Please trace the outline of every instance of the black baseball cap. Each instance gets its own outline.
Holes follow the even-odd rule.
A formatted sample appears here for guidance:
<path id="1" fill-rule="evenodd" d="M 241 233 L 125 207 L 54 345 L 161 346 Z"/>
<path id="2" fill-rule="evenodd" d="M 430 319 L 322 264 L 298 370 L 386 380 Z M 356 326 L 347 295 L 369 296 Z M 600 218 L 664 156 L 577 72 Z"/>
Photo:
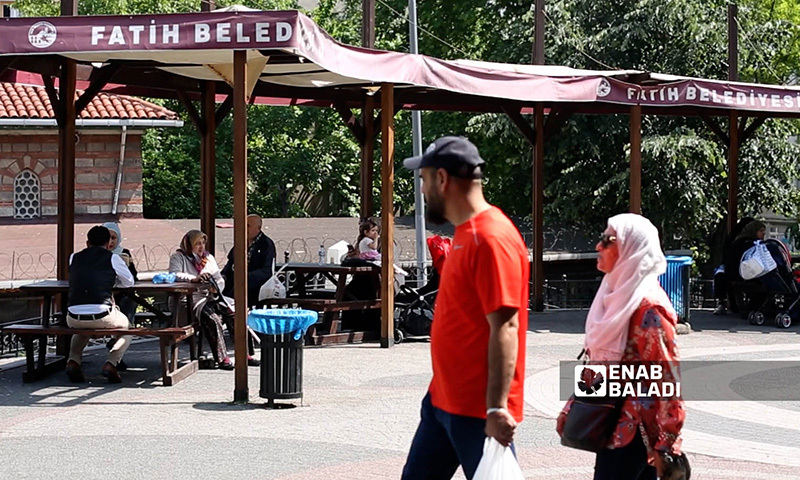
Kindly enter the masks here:
<path id="1" fill-rule="evenodd" d="M 480 156 L 477 147 L 466 138 L 458 136 L 445 136 L 434 141 L 427 149 L 423 155 L 404 159 L 403 166 L 408 169 L 415 170 L 425 167 L 443 168 L 451 175 L 462 178 L 473 179 L 478 179 L 482 178 L 485 162 Z"/>

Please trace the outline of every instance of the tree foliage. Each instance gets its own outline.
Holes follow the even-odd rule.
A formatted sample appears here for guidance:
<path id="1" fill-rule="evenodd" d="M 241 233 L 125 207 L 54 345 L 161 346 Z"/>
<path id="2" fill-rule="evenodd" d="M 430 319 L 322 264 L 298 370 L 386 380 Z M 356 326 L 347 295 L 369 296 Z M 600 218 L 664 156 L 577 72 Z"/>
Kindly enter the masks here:
<path id="1" fill-rule="evenodd" d="M 634 69 L 717 79 L 727 78 L 727 0 L 549 0 L 546 6 L 546 63 L 593 69 Z M 250 106 L 249 110 L 250 206 L 264 214 L 300 216 L 322 211 L 312 202 L 289 203 L 289 192 L 307 200 L 313 197 L 326 206 L 325 214 L 357 214 L 359 166 L 358 147 L 335 113 L 328 110 Z M 643 211 L 660 227 L 668 247 L 690 247 L 706 253 L 720 238 L 726 210 L 727 186 L 726 148 L 698 118 L 647 117 L 643 120 Z M 571 226 L 587 233 L 600 230 L 608 216 L 628 209 L 629 124 L 627 116 L 573 116 L 546 145 L 545 185 L 546 225 Z M 444 59 L 463 58 L 525 64 L 532 60 L 533 2 L 518 0 L 429 0 L 418 3 L 419 52 Z M 531 149 L 512 123 L 503 115 L 423 112 L 424 144 L 444 134 L 466 134 L 476 143 L 489 163 L 485 192 L 491 201 L 513 215 L 528 216 L 531 210 Z M 800 69 L 800 0 L 742 0 L 739 4 L 739 68 L 740 80 L 770 83 L 795 83 Z M 740 214 L 758 215 L 763 209 L 798 217 L 798 194 L 792 183 L 798 178 L 797 145 L 787 140 L 798 131 L 796 121 L 770 120 L 740 149 Z M 192 126 L 177 130 L 149 131 L 144 143 L 146 213 L 151 216 L 193 216 L 198 214 L 199 146 Z M 357 45 L 361 43 L 361 0 L 322 0 L 310 16 L 339 42 Z M 407 0 L 381 0 L 376 7 L 376 48 L 408 52 Z M 86 0 L 80 3 L 83 14 L 196 11 L 194 0 Z M 396 212 L 406 212 L 413 208 L 413 184 L 411 174 L 398 167 L 401 159 L 411 154 L 411 126 L 408 111 L 396 116 Z M 221 215 L 231 212 L 230 120 L 222 124 L 218 135 L 217 208 Z M 24 13 L 57 14 L 58 3 L 39 0 L 18 0 L 17 4 Z M 257 8 L 291 8 L 294 0 L 265 0 L 243 2 Z M 376 157 L 373 194 L 377 203 L 380 162 Z M 728 119 L 714 119 L 724 130 Z"/>

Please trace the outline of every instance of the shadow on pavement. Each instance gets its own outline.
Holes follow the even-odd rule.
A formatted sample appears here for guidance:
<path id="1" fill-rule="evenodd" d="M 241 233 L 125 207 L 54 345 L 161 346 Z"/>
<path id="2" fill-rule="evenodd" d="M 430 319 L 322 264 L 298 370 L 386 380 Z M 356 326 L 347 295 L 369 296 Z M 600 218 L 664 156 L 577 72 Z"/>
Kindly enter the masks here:
<path id="1" fill-rule="evenodd" d="M 219 412 L 230 412 L 256 410 L 288 410 L 297 408 L 299 405 L 288 403 L 276 403 L 271 407 L 268 406 L 265 399 L 263 402 L 242 404 L 230 402 L 199 402 L 194 404 L 193 408 L 204 411 Z"/>
<path id="2" fill-rule="evenodd" d="M 556 311 L 550 310 L 545 312 L 535 312 L 531 314 L 528 324 L 528 331 L 533 332 L 572 333 L 579 334 L 584 333 L 585 320 L 588 310 L 576 310 Z"/>
<path id="3" fill-rule="evenodd" d="M 774 325 L 772 318 L 768 317 L 763 325 L 751 325 L 748 320 L 735 313 L 730 313 L 723 315 L 713 315 L 711 312 L 702 310 L 693 310 L 690 315 L 689 321 L 693 331 L 701 332 L 706 331 L 715 332 L 744 333 L 748 333 L 752 332 L 764 334 L 800 334 L 800 323 L 795 323 L 787 329 L 779 328 Z"/>

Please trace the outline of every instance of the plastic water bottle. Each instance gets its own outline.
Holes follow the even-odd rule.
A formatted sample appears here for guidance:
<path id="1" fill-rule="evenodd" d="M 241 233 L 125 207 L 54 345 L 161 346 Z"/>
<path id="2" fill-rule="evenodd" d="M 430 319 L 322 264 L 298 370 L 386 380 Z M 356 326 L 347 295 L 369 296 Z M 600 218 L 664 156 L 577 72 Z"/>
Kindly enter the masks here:
<path id="1" fill-rule="evenodd" d="M 319 264 L 321 265 L 325 263 L 326 249 L 325 251 L 324 245 L 321 244 L 318 252 L 319 260 Z"/>

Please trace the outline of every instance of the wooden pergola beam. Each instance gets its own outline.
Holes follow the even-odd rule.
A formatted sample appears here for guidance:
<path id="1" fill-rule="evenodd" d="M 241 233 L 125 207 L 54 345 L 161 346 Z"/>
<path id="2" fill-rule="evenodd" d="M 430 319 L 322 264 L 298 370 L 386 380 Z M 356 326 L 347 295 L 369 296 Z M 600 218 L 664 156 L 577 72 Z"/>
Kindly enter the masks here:
<path id="1" fill-rule="evenodd" d="M 641 192 L 642 176 L 641 141 L 642 114 L 642 110 L 640 105 L 631 106 L 630 117 L 630 213 L 642 214 Z"/>
<path id="2" fill-rule="evenodd" d="M 79 115 L 89 104 L 95 97 L 111 80 L 118 71 L 120 67 L 119 64 L 113 63 L 95 71 L 96 77 L 92 79 L 90 84 L 76 102 L 76 115 Z"/>
<path id="3" fill-rule="evenodd" d="M 504 112 L 519 131 L 532 147 L 535 147 L 536 137 L 536 132 L 534 128 L 530 126 L 530 125 L 521 114 L 518 107 L 510 107 L 504 106 L 503 109 Z"/>
<path id="4" fill-rule="evenodd" d="M 229 94 L 216 110 L 215 119 L 215 124 L 219 125 L 231 111 L 233 107 L 233 96 Z"/>
<path id="5" fill-rule="evenodd" d="M 362 116 L 364 128 L 364 142 L 361 148 L 361 173 L 360 177 L 361 207 L 360 213 L 362 219 L 372 216 L 374 212 L 372 193 L 372 189 L 374 174 L 374 154 L 376 130 L 373 118 L 374 114 L 375 99 L 373 95 L 367 95 L 362 108 Z"/>
<path id="6" fill-rule="evenodd" d="M 750 139 L 757 129 L 761 127 L 766 121 L 768 117 L 758 117 L 751 120 L 750 124 L 743 129 L 740 128 L 739 140 L 739 144 L 742 145 L 749 139 Z"/>
<path id="7" fill-rule="evenodd" d="M 728 200 L 727 231 L 731 232 L 736 224 L 738 213 L 738 194 L 739 190 L 738 171 L 739 147 L 740 147 L 739 134 L 739 129 L 737 125 L 738 112 L 732 110 L 729 115 L 729 133 L 728 156 Z"/>
<path id="8" fill-rule="evenodd" d="M 69 265 L 69 258 L 74 248 L 75 190 L 75 170 L 76 116 L 75 96 L 76 88 L 76 64 L 74 60 L 64 59 L 60 84 L 59 97 L 60 111 L 64 117 L 59 129 L 58 189 L 59 209 L 57 232 L 59 240 L 57 250 L 57 279 L 62 280 L 68 279 Z"/>
<path id="9" fill-rule="evenodd" d="M 700 117 L 706 125 L 717 137 L 723 144 L 728 145 L 730 141 L 728 136 L 722 129 L 712 118 L 707 115 L 702 115 L 701 113 Z"/>
<path id="10" fill-rule="evenodd" d="M 7 70 L 13 66 L 16 61 L 18 57 L 0 57 L 0 75 L 4 74 Z"/>
<path id="11" fill-rule="evenodd" d="M 60 126 L 64 123 L 64 116 L 60 99 L 57 91 L 55 88 L 53 78 L 48 75 L 41 74 L 42 81 L 54 112 L 57 124 Z"/>
<path id="12" fill-rule="evenodd" d="M 531 309 L 540 312 L 544 310 L 544 265 L 543 261 L 544 247 L 544 160 L 544 140 L 545 128 L 544 105 L 540 103 L 534 107 L 535 138 L 533 155 L 532 182 L 532 228 L 533 244 L 531 277 L 533 284 L 532 300 Z"/>
<path id="13" fill-rule="evenodd" d="M 356 139 L 359 145 L 363 146 L 365 141 L 365 133 L 362 124 L 352 110 L 342 102 L 334 102 L 334 108 L 337 112 L 345 125 L 350 131 Z"/>
<path id="14" fill-rule="evenodd" d="M 247 67 L 245 50 L 235 50 L 233 54 L 234 63 L 233 70 L 234 82 L 233 95 L 229 97 L 233 103 L 234 121 L 233 136 L 234 244 L 239 247 L 235 249 L 234 260 L 234 287 L 235 304 L 239 306 L 236 310 L 234 319 L 235 329 L 234 333 L 235 355 L 235 378 L 234 401 L 238 403 L 247 403 L 249 399 L 247 368 L 247 325 L 246 321 L 248 300 L 247 270 L 247 233 L 246 228 L 247 206 L 247 144 L 246 79 Z"/>
<path id="15" fill-rule="evenodd" d="M 381 262 L 381 332 L 380 345 L 384 348 L 391 347 L 394 343 L 394 271 L 393 267 L 394 219 L 393 189 L 394 181 L 394 100 L 393 96 L 394 84 L 381 84 L 381 112 L 392 112 L 392 115 L 382 115 L 381 130 L 382 163 L 381 168 L 381 188 L 382 198 L 381 219 L 382 227 L 381 254 L 384 261 Z"/>
<path id="16" fill-rule="evenodd" d="M 202 180 L 200 196 L 201 228 L 208 238 L 207 247 L 212 254 L 216 253 L 215 246 L 215 226 L 216 212 L 215 203 L 216 197 L 215 193 L 216 179 L 216 130 L 218 125 L 215 101 L 215 82 L 205 80 L 201 85 L 201 113 L 200 117 L 202 126 L 201 165 L 201 176 Z"/>
<path id="17" fill-rule="evenodd" d="M 205 123 L 202 116 L 197 110 L 192 101 L 184 90 L 176 89 L 176 93 L 179 99 L 186 110 L 189 117 L 198 132 L 201 136 L 205 135 Z"/>

